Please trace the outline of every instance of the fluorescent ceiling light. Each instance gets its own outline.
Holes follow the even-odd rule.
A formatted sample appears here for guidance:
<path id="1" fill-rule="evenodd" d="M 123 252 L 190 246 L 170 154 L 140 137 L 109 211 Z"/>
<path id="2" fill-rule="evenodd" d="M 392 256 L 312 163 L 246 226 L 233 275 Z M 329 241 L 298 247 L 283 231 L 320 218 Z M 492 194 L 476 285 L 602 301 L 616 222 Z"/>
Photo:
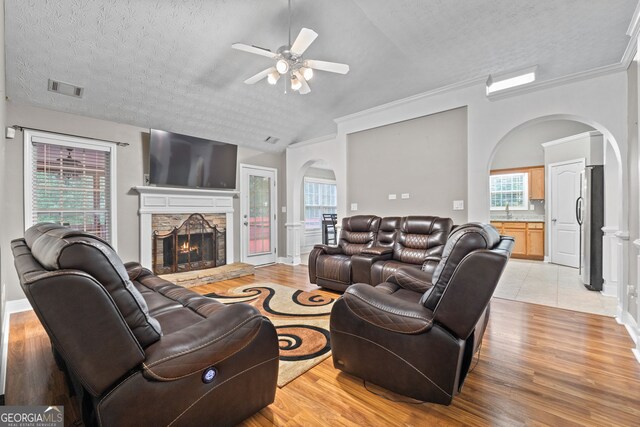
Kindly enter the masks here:
<path id="1" fill-rule="evenodd" d="M 536 75 L 537 67 L 531 67 L 524 70 L 495 75 L 490 75 L 486 84 L 486 94 L 489 95 L 496 92 L 531 83 L 536 80 Z"/>

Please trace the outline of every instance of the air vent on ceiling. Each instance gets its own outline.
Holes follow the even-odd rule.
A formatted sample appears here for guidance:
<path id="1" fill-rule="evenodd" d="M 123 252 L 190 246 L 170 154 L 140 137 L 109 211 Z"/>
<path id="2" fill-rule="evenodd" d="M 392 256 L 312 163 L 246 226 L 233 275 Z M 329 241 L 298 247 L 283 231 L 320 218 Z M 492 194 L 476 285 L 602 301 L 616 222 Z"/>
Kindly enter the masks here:
<path id="1" fill-rule="evenodd" d="M 269 144 L 276 144 L 279 140 L 279 138 L 271 136 L 269 136 L 263 141 Z"/>
<path id="2" fill-rule="evenodd" d="M 53 80 L 49 78 L 48 83 L 48 89 L 49 91 L 69 96 L 80 98 L 83 96 L 84 88 L 76 86 L 71 84 Z"/>

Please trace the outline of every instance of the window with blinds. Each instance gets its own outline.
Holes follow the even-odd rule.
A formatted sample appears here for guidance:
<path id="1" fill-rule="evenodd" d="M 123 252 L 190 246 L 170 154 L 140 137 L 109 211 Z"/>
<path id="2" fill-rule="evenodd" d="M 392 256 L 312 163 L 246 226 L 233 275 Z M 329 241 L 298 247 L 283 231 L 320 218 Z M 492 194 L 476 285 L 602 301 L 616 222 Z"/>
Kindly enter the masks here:
<path id="1" fill-rule="evenodd" d="M 318 179 L 308 178 L 304 178 L 304 226 L 306 231 L 315 230 L 321 230 L 322 214 L 327 213 L 337 213 L 337 188 L 335 182 Z"/>
<path id="2" fill-rule="evenodd" d="M 103 147 L 92 144 L 84 145 L 75 141 L 68 145 L 58 139 L 53 142 L 44 138 L 31 137 L 27 142 L 31 144 L 31 223 L 46 222 L 56 223 L 92 233 L 112 243 L 112 170 L 112 147 L 107 146 Z"/>

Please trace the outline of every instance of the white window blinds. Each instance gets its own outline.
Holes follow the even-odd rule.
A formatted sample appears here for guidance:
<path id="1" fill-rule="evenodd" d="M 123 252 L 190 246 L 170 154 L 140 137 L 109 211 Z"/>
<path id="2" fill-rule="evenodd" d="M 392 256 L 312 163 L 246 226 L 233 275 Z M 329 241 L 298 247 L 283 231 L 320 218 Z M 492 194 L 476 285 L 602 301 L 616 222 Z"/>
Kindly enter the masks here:
<path id="1" fill-rule="evenodd" d="M 68 226 L 94 234 L 112 243 L 112 152 L 113 147 L 102 147 L 92 144 L 83 145 L 77 142 L 67 144 L 57 139 L 54 144 L 48 140 L 33 137 L 27 142 L 31 144 L 31 217 L 32 224 L 40 222 L 52 222 Z"/>

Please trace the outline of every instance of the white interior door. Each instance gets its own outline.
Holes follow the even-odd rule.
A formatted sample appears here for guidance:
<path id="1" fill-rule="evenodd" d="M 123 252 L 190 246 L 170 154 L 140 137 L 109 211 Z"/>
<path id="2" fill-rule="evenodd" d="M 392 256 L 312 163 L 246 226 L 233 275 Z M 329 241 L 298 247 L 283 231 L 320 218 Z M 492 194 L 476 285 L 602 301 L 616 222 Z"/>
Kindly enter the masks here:
<path id="1" fill-rule="evenodd" d="M 581 183 L 580 176 L 585 167 L 584 158 L 574 161 L 551 164 L 549 168 L 550 172 L 549 199 L 551 203 L 549 208 L 550 218 L 550 246 L 551 262 L 577 268 L 580 260 L 580 230 L 576 215 L 576 202 L 580 194 Z"/>
<path id="2" fill-rule="evenodd" d="M 276 208 L 277 204 L 276 197 L 277 192 L 276 169 L 247 165 L 240 165 L 241 183 L 240 189 L 241 205 L 241 258 L 243 262 L 255 265 L 262 265 L 276 262 Z"/>

